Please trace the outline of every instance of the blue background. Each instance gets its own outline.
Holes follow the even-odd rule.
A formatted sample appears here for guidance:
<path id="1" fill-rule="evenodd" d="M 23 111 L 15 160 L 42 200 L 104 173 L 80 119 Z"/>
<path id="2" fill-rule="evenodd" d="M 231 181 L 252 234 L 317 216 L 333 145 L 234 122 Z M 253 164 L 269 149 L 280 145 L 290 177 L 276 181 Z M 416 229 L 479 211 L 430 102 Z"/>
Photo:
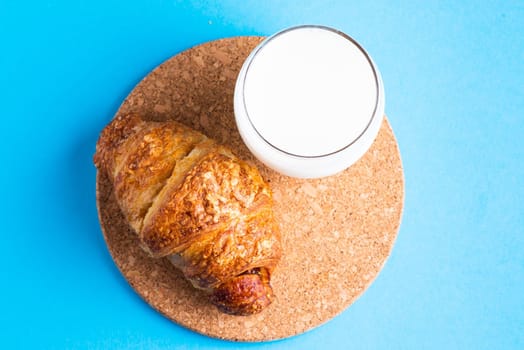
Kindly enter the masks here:
<path id="1" fill-rule="evenodd" d="M 0 348 L 94 348 L 305 349 L 340 347 L 359 349 L 524 349 L 524 1 L 209 1 L 70 1 L 60 0 L 30 1 L 0 0 L 0 48 L 1 184 L 2 252 L 0 256 Z M 403 221 L 393 253 L 376 281 L 356 303 L 329 323 L 302 335 L 272 343 L 244 344 L 210 339 L 177 326 L 153 310 L 136 295 L 114 265 L 104 243 L 98 223 L 95 202 L 95 169 L 91 162 L 97 135 L 138 81 L 162 61 L 191 46 L 222 37 L 271 34 L 289 25 L 313 23 L 335 26 L 357 39 L 370 53 L 382 72 L 387 96 L 386 110 L 399 142 L 405 171 L 406 193 Z"/>

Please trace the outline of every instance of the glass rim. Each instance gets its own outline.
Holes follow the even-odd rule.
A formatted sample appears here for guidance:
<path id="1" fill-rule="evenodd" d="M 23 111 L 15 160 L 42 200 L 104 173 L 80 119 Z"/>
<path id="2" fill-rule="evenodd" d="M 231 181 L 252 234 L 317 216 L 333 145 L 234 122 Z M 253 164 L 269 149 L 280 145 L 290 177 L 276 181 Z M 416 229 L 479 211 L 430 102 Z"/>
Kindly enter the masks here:
<path id="1" fill-rule="evenodd" d="M 290 156 L 302 158 L 322 158 L 331 156 L 346 150 L 358 141 L 368 130 L 376 116 L 380 98 L 380 85 L 377 70 L 371 58 L 364 48 L 354 39 L 345 33 L 337 29 L 322 25 L 312 25 L 308 24 L 295 26 L 282 30 L 264 39 L 251 53 L 248 57 L 247 65 L 243 75 L 241 83 L 242 91 L 242 99 L 243 109 L 251 126 L 258 136 L 267 144 L 274 149 Z M 247 75 L 252 64 L 258 53 L 269 43 L 275 39 L 289 32 L 308 28 L 312 28 L 324 30 L 332 32 L 342 37 L 347 40 L 357 48 L 365 57 L 373 73 L 376 97 L 372 113 L 366 126 L 361 133 L 348 144 L 334 151 L 328 153 L 317 155 L 302 155 L 293 153 L 282 149 L 273 144 L 262 135 L 256 127 L 248 112 L 245 97 L 245 87 Z"/>

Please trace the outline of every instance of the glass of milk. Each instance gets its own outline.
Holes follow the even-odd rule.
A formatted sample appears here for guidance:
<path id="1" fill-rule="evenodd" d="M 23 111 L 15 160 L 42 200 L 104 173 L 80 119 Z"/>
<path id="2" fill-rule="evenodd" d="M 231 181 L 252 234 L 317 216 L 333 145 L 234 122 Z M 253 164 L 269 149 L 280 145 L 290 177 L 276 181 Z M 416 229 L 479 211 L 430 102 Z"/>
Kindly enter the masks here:
<path id="1" fill-rule="evenodd" d="M 315 25 L 304 25 L 287 29 L 267 38 L 253 50 L 244 63 L 237 79 L 234 95 L 234 107 L 236 122 L 242 139 L 253 154 L 269 167 L 285 175 L 302 178 L 315 178 L 333 175 L 349 167 L 365 154 L 377 136 L 384 114 L 384 95 L 382 79 L 378 70 L 368 53 L 351 37 L 333 28 Z"/>

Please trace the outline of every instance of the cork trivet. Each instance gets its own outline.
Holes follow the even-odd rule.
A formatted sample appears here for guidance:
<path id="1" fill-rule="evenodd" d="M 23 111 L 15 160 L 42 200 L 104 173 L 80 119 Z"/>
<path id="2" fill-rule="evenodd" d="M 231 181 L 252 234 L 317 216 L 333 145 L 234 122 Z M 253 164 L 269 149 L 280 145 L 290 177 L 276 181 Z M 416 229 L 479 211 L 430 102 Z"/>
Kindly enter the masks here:
<path id="1" fill-rule="evenodd" d="M 140 248 L 136 237 L 124 219 L 112 193 L 112 187 L 105 175 L 99 172 L 97 176 L 97 201 L 101 224 L 107 245 L 116 264 L 130 284 L 144 300 L 161 313 L 178 324 L 208 336 L 239 341 L 263 341 L 287 337 L 306 331 L 327 321 L 344 310 L 358 298 L 376 277 L 391 251 L 399 228 L 404 194 L 403 173 L 397 144 L 386 118 L 383 123 L 379 135 L 369 151 L 349 169 L 335 176 L 313 180 L 303 180 L 286 177 L 269 169 L 256 160 L 243 144 L 235 126 L 232 102 L 235 80 L 242 64 L 249 53 L 263 38 L 259 37 L 236 37 L 207 43 L 178 54 L 160 65 L 138 84 L 121 106 L 117 115 L 138 111 L 145 119 L 158 120 L 175 119 L 202 132 L 228 146 L 239 156 L 257 166 L 274 191 L 276 217 L 281 225 L 283 250 L 283 256 L 272 277 L 272 285 L 277 299 L 260 314 L 249 316 L 232 316 L 221 313 L 209 303 L 203 293 L 193 288 L 167 260 L 150 258 Z"/>

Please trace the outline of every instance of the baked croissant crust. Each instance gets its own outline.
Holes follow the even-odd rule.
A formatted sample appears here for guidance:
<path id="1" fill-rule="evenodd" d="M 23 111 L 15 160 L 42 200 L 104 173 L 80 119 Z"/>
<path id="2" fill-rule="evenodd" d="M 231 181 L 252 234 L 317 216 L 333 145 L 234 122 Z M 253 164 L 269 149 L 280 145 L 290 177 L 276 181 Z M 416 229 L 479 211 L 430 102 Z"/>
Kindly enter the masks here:
<path id="1" fill-rule="evenodd" d="M 142 120 L 138 115 L 130 114 L 116 118 L 104 128 L 97 143 L 94 161 L 97 168 L 106 173 L 113 185 L 114 194 L 125 217 L 138 236 L 143 249 L 153 257 L 158 258 L 167 257 L 195 287 L 208 293 L 212 302 L 223 312 L 238 315 L 247 315 L 257 313 L 270 304 L 274 297 L 269 278 L 281 256 L 280 233 L 272 211 L 272 195 L 269 187 L 256 168 L 239 159 L 227 148 L 200 133 L 174 121 L 158 122 Z"/>

